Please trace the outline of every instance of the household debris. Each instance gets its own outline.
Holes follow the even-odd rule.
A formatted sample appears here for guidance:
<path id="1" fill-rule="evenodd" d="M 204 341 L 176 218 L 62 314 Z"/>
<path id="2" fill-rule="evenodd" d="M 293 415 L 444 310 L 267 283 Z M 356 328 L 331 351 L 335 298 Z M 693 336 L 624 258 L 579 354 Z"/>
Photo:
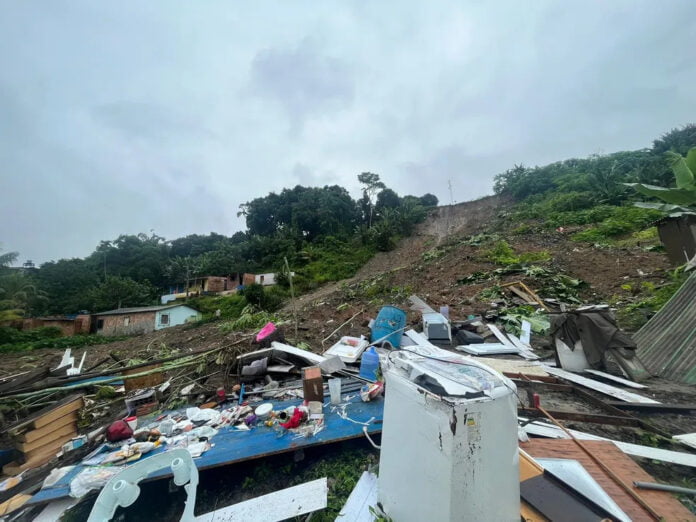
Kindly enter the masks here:
<path id="1" fill-rule="evenodd" d="M 589 368 L 597 370 L 606 370 L 610 365 L 609 361 L 614 360 L 633 380 L 640 381 L 650 376 L 636 355 L 636 342 L 619 328 L 612 312 L 607 305 L 581 307 L 571 311 L 551 314 L 551 333 L 556 345 L 557 364 L 562 368 L 572 371 L 583 371 Z"/>
<path id="2" fill-rule="evenodd" d="M 31 509 L 42 502 L 57 502 L 71 494 L 84 494 L 91 486 L 100 489 L 115 474 L 172 451 L 184 450 L 200 470 L 365 435 L 371 444 L 385 455 L 395 451 L 394 436 L 385 436 L 380 443 L 371 437 L 383 431 L 384 400 L 398 400 L 404 403 L 409 389 L 390 384 L 390 372 L 396 372 L 418 389 L 411 407 L 402 406 L 402 425 L 417 412 L 419 431 L 445 411 L 436 425 L 443 439 L 431 438 L 446 447 L 456 442 L 457 435 L 483 433 L 484 426 L 472 411 L 457 411 L 457 405 L 505 395 L 515 404 L 523 436 L 574 437 L 585 440 L 602 439 L 599 435 L 561 428 L 541 421 L 548 414 L 563 421 L 641 429 L 664 444 L 682 444 L 683 452 L 613 440 L 609 442 L 627 454 L 684 466 L 696 466 L 687 435 L 671 437 L 668 426 L 655 427 L 648 416 L 667 411 L 690 412 L 690 406 L 664 404 L 621 388 L 646 387 L 594 368 L 585 374 L 617 384 L 611 385 L 537 362 L 543 355 L 538 337 L 531 338 L 532 324 L 522 314 L 516 323 L 488 324 L 476 315 L 460 322 L 449 318 L 453 310 L 427 311 L 442 316 L 448 325 L 449 339 L 441 331 L 442 320 L 419 322 L 424 332 L 408 329 L 404 311 L 391 305 L 381 309 L 382 321 L 372 323 L 371 332 L 353 330 L 320 355 L 270 338 L 267 347 L 252 352 L 215 350 L 177 358 L 175 366 L 164 360 L 151 360 L 126 376 L 123 382 L 156 374 L 160 383 L 109 398 L 124 410 L 115 419 L 125 438 L 112 445 L 89 446 L 90 451 L 75 468 L 40 491 L 21 509 Z M 598 478 L 587 480 L 587 472 L 567 461 L 561 465 L 575 470 L 571 478 L 553 474 L 554 465 L 532 458 L 553 483 L 580 501 L 578 509 L 605 510 L 620 521 L 622 515 L 610 506 L 613 495 L 584 487 L 601 484 Z M 564 393 L 590 404 L 588 409 L 541 408 L 547 398 L 546 391 L 554 394 L 552 405 Z M 515 514 L 543 513 L 533 487 L 516 499 Z M 194 365 L 215 359 L 220 377 L 214 381 L 185 375 Z M 387 412 L 385 430 L 396 423 L 400 441 L 395 450 L 404 456 L 403 441 L 412 435 Z M 623 397 L 621 406 L 598 398 L 591 393 L 599 388 L 612 391 L 614 398 Z M 642 408 L 649 413 L 639 418 L 618 408 Z M 392 503 L 383 504 L 385 517 L 397 514 Z M 462 348 L 488 356 L 484 358 L 460 355 Z M 498 482 L 502 473 L 500 464 L 489 464 Z M 102 376 L 109 380 L 124 373 L 122 367 Z M 65 387 L 81 383 L 66 376 L 59 378 Z M 279 496 L 263 498 L 275 510 Z M 152 474 L 156 480 L 172 473 L 166 469 Z M 379 494 L 371 491 L 363 496 L 362 505 Z M 490 355 L 495 349 L 509 351 L 508 357 Z M 386 465 L 383 479 L 395 490 Z M 561 381 L 578 383 L 580 378 L 589 391 Z M 31 380 L 22 385 L 20 393 L 30 392 Z M 381 508 L 370 500 L 370 507 L 377 517 Z M 483 507 L 469 503 L 459 513 Z M 417 456 L 415 461 L 433 463 L 433 459 Z M 497 430 L 518 436 L 517 428 L 502 430 Z M 94 408 L 91 395 L 83 409 Z M 426 444 L 408 446 L 425 452 Z M 270 333 L 277 332 L 268 323 L 264 328 Z M 387 388 L 382 381 L 382 373 L 387 374 Z M 487 453 L 484 461 L 493 462 Z M 206 376 L 204 368 L 197 375 Z M 83 378 L 96 378 L 88 373 Z"/>

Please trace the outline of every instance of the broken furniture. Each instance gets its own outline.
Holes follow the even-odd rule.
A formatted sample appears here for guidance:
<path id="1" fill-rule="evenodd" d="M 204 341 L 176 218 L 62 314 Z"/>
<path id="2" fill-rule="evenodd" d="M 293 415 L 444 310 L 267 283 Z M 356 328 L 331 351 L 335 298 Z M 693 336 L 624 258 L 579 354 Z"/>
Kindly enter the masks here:
<path id="1" fill-rule="evenodd" d="M 55 404 L 41 410 L 10 427 L 8 431 L 15 441 L 15 448 L 21 455 L 18 461 L 3 466 L 3 473 L 7 475 L 16 475 L 28 469 L 42 465 L 55 457 L 65 443 L 77 436 L 77 426 L 78 412 L 84 405 L 82 395 L 72 395 Z"/>

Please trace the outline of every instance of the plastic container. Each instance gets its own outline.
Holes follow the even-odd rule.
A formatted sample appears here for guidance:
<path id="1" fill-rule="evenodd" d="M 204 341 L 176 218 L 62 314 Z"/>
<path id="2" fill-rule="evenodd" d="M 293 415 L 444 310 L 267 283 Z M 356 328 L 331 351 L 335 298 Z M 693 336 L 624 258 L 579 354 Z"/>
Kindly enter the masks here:
<path id="1" fill-rule="evenodd" d="M 330 400 L 331 404 L 337 405 L 341 403 L 341 380 L 337 378 L 335 379 L 330 379 L 328 382 L 329 386 Z"/>
<path id="2" fill-rule="evenodd" d="M 359 376 L 373 382 L 377 381 L 377 371 L 380 366 L 379 356 L 374 347 L 371 347 L 362 354 Z"/>
<path id="3" fill-rule="evenodd" d="M 371 331 L 371 342 L 386 342 L 390 343 L 392 347 L 397 348 L 400 346 L 402 331 L 406 324 L 406 313 L 401 309 L 391 306 L 384 306 L 378 314 Z"/>
<path id="4" fill-rule="evenodd" d="M 260 420 L 265 420 L 269 415 L 273 409 L 273 405 L 270 403 L 264 403 L 255 408 L 255 413 L 256 417 Z"/>
<path id="5" fill-rule="evenodd" d="M 137 427 L 138 420 L 136 416 L 130 416 L 132 417 L 127 417 L 125 420 L 132 430 L 135 430 Z"/>

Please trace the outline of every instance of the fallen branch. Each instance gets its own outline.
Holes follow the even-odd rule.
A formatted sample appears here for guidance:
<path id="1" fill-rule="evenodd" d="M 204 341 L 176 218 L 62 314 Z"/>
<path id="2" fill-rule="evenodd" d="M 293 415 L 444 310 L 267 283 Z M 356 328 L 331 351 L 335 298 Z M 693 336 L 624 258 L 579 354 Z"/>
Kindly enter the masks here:
<path id="1" fill-rule="evenodd" d="M 360 314 L 364 312 L 364 309 L 362 309 L 356 313 L 332 332 L 325 338 L 321 341 L 322 347 L 326 341 L 339 331 L 346 325 L 352 321 L 356 317 Z"/>

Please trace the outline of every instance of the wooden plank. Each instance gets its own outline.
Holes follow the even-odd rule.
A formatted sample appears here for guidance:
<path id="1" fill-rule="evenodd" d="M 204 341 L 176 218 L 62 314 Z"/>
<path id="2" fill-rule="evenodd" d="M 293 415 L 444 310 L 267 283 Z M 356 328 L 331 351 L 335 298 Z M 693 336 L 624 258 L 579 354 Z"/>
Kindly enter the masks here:
<path id="1" fill-rule="evenodd" d="M 626 454 L 633 456 L 639 457 L 692 467 L 696 467 L 696 454 L 691 454 L 651 447 L 617 441 L 597 436 L 576 430 L 567 429 L 575 438 L 582 440 L 598 440 L 611 442 Z M 566 439 L 570 437 L 561 429 L 553 425 L 536 421 L 523 425 L 523 429 L 530 435 L 545 437 Z"/>
<path id="2" fill-rule="evenodd" d="M 615 416 L 564 411 L 555 410 L 547 412 L 553 417 L 560 420 L 568 420 L 598 424 L 625 426 L 634 427 L 640 427 L 640 422 L 636 419 L 632 417 L 622 416 Z M 518 414 L 531 417 L 545 417 L 542 412 L 533 408 L 518 408 Z"/>
<path id="3" fill-rule="evenodd" d="M 76 423 L 78 419 L 78 413 L 76 411 L 57 419 L 52 423 L 44 427 L 23 433 L 17 436 L 17 441 L 25 443 L 30 443 L 47 435 L 72 423 Z"/>
<path id="4" fill-rule="evenodd" d="M 649 387 L 611 374 L 592 369 L 584 369 L 585 373 L 589 373 L 606 379 L 611 380 L 629 387 L 639 389 L 645 389 Z"/>
<path id="5" fill-rule="evenodd" d="M 124 380 L 124 386 L 126 392 L 139 389 L 151 388 L 159 385 L 164 382 L 164 376 L 162 372 L 156 372 L 151 374 Z M 154 370 L 161 367 L 162 363 L 158 363 L 143 367 L 136 369 L 128 369 L 121 371 L 121 375 L 126 376 L 132 375 L 138 373 Z"/>
<path id="6" fill-rule="evenodd" d="M 577 460 L 626 514 L 633 520 L 652 520 L 644 508 L 617 483 L 591 458 L 572 440 L 555 440 L 533 439 L 527 442 L 520 443 L 521 448 L 536 458 L 563 458 Z M 631 459 L 627 457 L 606 441 L 589 441 L 584 443 L 593 454 L 598 455 L 603 462 L 618 476 L 627 484 L 632 484 L 634 480 L 643 481 L 655 481 L 650 475 Z M 664 492 L 650 492 L 634 488 L 635 492 L 665 520 L 693 520 L 693 515 L 673 496 Z"/>
<path id="7" fill-rule="evenodd" d="M 72 402 L 60 407 L 49 413 L 41 417 L 33 422 L 33 428 L 38 429 L 51 424 L 55 421 L 69 414 L 77 411 L 83 407 L 83 400 L 81 396 Z"/>
<path id="8" fill-rule="evenodd" d="M 31 500 L 31 495 L 23 494 L 19 494 L 0 504 L 0 516 L 6 515 L 18 509 L 24 505 L 30 498 Z"/>
<path id="9" fill-rule="evenodd" d="M 50 443 L 58 439 L 67 435 L 71 435 L 75 436 L 77 433 L 76 424 L 71 423 L 55 429 L 43 437 L 36 439 L 31 442 L 21 443 L 16 443 L 14 447 L 26 454 Z"/>
<path id="10" fill-rule="evenodd" d="M 13 435 L 17 435 L 32 428 L 39 428 L 48 425 L 53 420 L 61 416 L 72 412 L 82 407 L 82 395 L 75 394 L 65 398 L 57 403 L 46 407 L 32 414 L 9 427 L 8 432 Z M 75 407 L 78 402 L 79 406 Z M 59 412 L 58 416 L 55 412 Z"/>
<path id="11" fill-rule="evenodd" d="M 577 384 L 594 390 L 624 401 L 651 404 L 659 404 L 659 401 L 654 400 L 635 393 L 629 392 L 604 383 L 601 383 L 572 373 L 559 368 L 555 368 L 548 366 L 543 367 L 548 373 Z"/>
<path id="12" fill-rule="evenodd" d="M 47 454 L 55 454 L 61 449 L 62 445 L 69 441 L 78 434 L 75 430 L 71 432 L 56 438 L 44 444 L 26 452 L 23 454 L 26 462 L 27 462 L 36 457 L 40 457 Z"/>
<path id="13" fill-rule="evenodd" d="M 328 490 L 327 477 L 319 479 L 248 500 L 195 517 L 195 522 L 219 522 L 243 520 L 251 521 L 255 520 L 272 522 L 290 519 L 311 512 L 326 508 Z"/>
<path id="14" fill-rule="evenodd" d="M 49 369 L 46 367 L 31 371 L 19 376 L 8 382 L 3 382 L 0 386 L 0 392 L 10 392 L 44 378 L 49 375 Z"/>
<path id="15" fill-rule="evenodd" d="M 672 404 L 658 403 L 656 404 L 632 402 L 620 402 L 610 401 L 606 404 L 624 410 L 635 410 L 653 413 L 676 413 L 687 414 L 692 412 L 696 412 L 696 404 Z"/>

